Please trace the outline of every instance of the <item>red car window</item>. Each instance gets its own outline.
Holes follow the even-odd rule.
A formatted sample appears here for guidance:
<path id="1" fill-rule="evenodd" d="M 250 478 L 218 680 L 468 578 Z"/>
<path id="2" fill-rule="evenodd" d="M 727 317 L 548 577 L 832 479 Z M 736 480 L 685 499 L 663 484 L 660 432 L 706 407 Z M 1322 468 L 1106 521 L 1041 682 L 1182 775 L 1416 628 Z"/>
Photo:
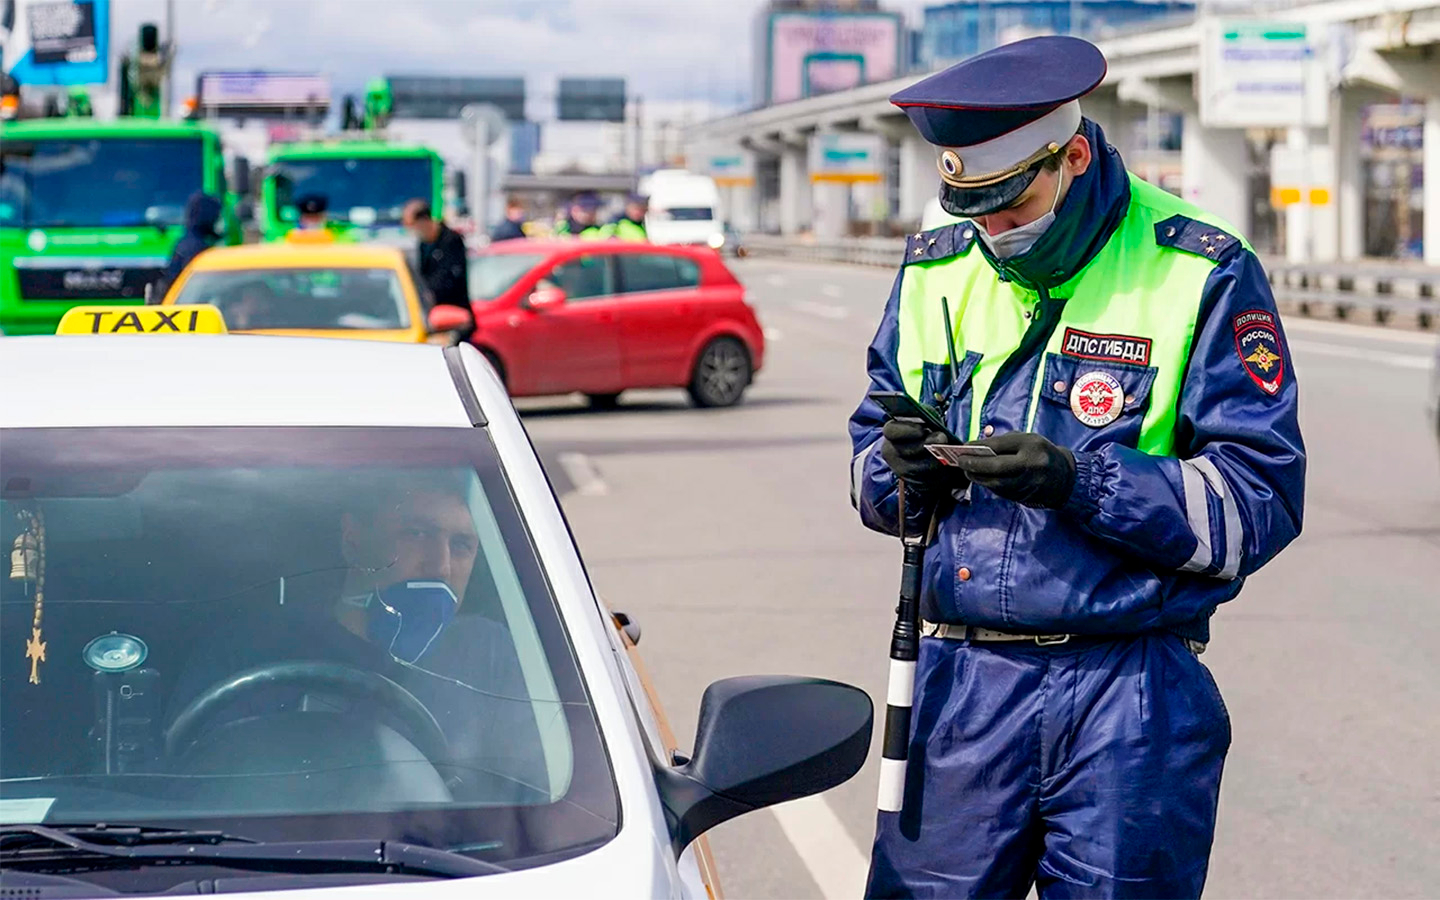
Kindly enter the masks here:
<path id="1" fill-rule="evenodd" d="M 620 291 L 627 293 L 684 289 L 698 287 L 700 280 L 699 265 L 692 260 L 670 254 L 658 253 L 632 253 L 618 256 Z"/>
<path id="2" fill-rule="evenodd" d="M 544 278 L 564 291 L 568 300 L 579 300 L 615 294 L 614 273 L 608 258 L 604 255 L 587 253 L 555 266 Z"/>

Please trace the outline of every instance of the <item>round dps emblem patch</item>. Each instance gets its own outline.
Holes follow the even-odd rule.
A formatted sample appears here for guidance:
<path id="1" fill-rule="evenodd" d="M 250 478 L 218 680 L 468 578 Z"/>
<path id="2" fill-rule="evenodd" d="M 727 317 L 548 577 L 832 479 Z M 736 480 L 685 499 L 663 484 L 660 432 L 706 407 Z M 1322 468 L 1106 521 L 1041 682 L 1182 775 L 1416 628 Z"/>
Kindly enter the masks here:
<path id="1" fill-rule="evenodd" d="M 1120 384 L 1115 378 L 1103 372 L 1093 371 L 1076 378 L 1070 396 L 1070 405 L 1073 413 L 1080 422 L 1092 428 L 1099 428 L 1109 424 L 1119 418 L 1124 406 L 1124 394 Z"/>

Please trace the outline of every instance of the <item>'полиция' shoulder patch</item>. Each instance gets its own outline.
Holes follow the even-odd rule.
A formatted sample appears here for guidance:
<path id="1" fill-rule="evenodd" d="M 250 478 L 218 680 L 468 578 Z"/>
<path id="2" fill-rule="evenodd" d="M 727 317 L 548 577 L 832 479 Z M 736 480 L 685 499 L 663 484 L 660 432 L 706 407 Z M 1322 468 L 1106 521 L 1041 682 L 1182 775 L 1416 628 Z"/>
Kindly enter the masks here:
<path id="1" fill-rule="evenodd" d="M 1218 262 L 1225 262 L 1244 248 L 1240 239 L 1224 230 L 1192 218 L 1177 214 L 1155 224 L 1155 234 L 1157 244 L 1185 251 Z"/>
<path id="2" fill-rule="evenodd" d="M 1286 367 L 1286 353 L 1282 345 L 1275 314 L 1268 310 L 1256 309 L 1243 312 L 1233 317 L 1235 344 L 1242 365 L 1253 382 L 1268 396 L 1276 396 L 1283 387 Z"/>
<path id="3" fill-rule="evenodd" d="M 944 226 L 907 236 L 904 264 L 930 262 L 962 255 L 967 252 L 976 240 L 975 225 L 967 221 Z"/>

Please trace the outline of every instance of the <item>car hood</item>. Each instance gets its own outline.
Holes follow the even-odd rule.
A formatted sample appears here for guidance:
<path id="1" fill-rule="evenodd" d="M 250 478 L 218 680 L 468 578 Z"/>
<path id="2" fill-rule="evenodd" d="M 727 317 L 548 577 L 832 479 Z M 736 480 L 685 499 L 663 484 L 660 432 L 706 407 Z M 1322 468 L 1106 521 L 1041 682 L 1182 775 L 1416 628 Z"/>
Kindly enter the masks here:
<path id="1" fill-rule="evenodd" d="M 286 900 L 290 897 L 322 900 L 358 900 L 362 898 L 403 898 L 422 897 L 427 900 L 482 900 L 486 898 L 551 897 L 623 898 L 681 896 L 670 851 L 642 829 L 631 826 L 603 846 L 581 856 L 550 865 L 500 874 L 444 880 L 410 880 L 391 883 L 288 890 L 261 890 L 227 895 L 234 900 Z M 232 890 L 238 882 L 230 881 Z"/>

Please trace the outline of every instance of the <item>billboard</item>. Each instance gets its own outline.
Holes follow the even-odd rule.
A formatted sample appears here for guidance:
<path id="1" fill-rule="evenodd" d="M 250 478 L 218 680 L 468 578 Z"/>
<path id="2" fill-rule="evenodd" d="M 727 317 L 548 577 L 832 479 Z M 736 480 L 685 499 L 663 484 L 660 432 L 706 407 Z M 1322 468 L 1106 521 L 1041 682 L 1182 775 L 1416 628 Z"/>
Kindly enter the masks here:
<path id="1" fill-rule="evenodd" d="M 873 183 L 882 181 L 885 163 L 885 144 L 882 136 L 863 132 L 819 132 L 811 136 L 808 149 L 809 174 L 812 183 L 832 182 L 849 183 Z"/>
<path id="2" fill-rule="evenodd" d="M 3 47 L 3 62 L 5 69 L 24 85 L 71 85 L 102 84 L 108 81 L 109 59 L 110 0 L 9 0 L 13 5 L 14 19 Z"/>
<path id="3" fill-rule="evenodd" d="M 624 78 L 567 78 L 558 79 L 557 118 L 561 121 L 592 121 L 625 122 L 626 83 Z"/>
<path id="4" fill-rule="evenodd" d="M 691 156 L 698 161 L 698 169 L 712 178 L 718 187 L 747 187 L 755 184 L 755 162 L 753 154 L 747 150 L 735 148 L 723 148 L 692 153 Z"/>
<path id="5" fill-rule="evenodd" d="M 1199 81 L 1199 110 L 1202 124 L 1208 127 L 1246 128 L 1251 127 L 1325 126 L 1329 120 L 1329 94 L 1325 66 L 1317 54 L 1324 47 L 1313 26 L 1304 23 L 1253 20 L 1207 21 L 1203 37 Z"/>
<path id="6" fill-rule="evenodd" d="M 525 120 L 526 87 L 523 77 L 460 77 L 417 75 L 387 75 L 393 100 L 392 117 L 402 119 L 454 119 L 459 117 L 461 109 L 470 104 L 491 104 L 501 109 L 508 122 L 520 122 Z"/>
<path id="7" fill-rule="evenodd" d="M 200 73 L 197 79 L 197 95 L 200 108 L 207 114 L 236 117 L 271 117 L 280 118 L 293 113 L 323 114 L 329 109 L 331 98 L 329 79 L 319 74 L 254 71 L 214 71 Z"/>
<path id="8" fill-rule="evenodd" d="M 787 102 L 899 76 L 904 31 L 900 14 L 887 12 L 852 12 L 798 11 L 772 13 L 762 16 L 761 55 L 758 64 L 757 98 L 765 105 Z"/>

